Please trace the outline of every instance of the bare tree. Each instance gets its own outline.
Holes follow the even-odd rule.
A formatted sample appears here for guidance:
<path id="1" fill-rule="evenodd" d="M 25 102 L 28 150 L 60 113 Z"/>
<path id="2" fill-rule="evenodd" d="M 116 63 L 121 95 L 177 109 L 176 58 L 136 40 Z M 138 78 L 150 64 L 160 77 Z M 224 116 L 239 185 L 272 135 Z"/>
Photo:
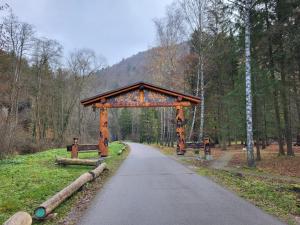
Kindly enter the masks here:
<path id="1" fill-rule="evenodd" d="M 98 71 L 104 67 L 106 63 L 104 57 L 100 56 L 96 56 L 95 52 L 89 49 L 80 49 L 75 51 L 71 53 L 68 61 L 68 65 L 71 72 L 72 84 L 72 91 L 70 92 L 72 96 L 69 96 L 68 113 L 70 113 L 73 111 L 69 109 L 71 109 L 77 104 L 77 122 L 74 124 L 77 124 L 76 130 L 76 134 L 80 137 L 82 134 L 82 125 L 84 120 L 87 120 L 79 100 L 87 93 L 90 93 L 91 90 L 84 90 L 84 88 L 87 83 L 88 79 Z"/>
<path id="2" fill-rule="evenodd" d="M 206 20 L 207 0 L 179 0 L 180 4 L 185 16 L 186 21 L 189 26 L 192 33 L 197 35 L 197 42 L 192 43 L 195 50 L 198 55 L 197 77 L 196 84 L 196 96 L 198 96 L 200 91 L 201 102 L 200 113 L 200 121 L 199 140 L 202 140 L 203 136 L 204 128 L 205 106 L 205 95 L 204 72 L 204 55 L 203 36 Z M 191 130 L 189 136 L 189 140 L 193 132 L 196 117 L 197 107 L 195 106 L 193 114 L 193 118 L 191 126 Z"/>
<path id="3" fill-rule="evenodd" d="M 0 18 L 1 22 L 0 23 L 0 49 L 3 49 L 5 44 L 5 33 L 6 35 L 4 28 L 4 24 L 2 18 Z M 4 11 L 10 8 L 10 7 L 6 2 L 5 4 L 1 4 L 0 7 L 0 12 L 6 12 Z"/>
<path id="4" fill-rule="evenodd" d="M 184 80 L 177 81 L 182 78 L 179 72 L 179 62 L 178 60 L 180 56 L 179 44 L 182 44 L 185 32 L 184 20 L 183 15 L 176 3 L 174 3 L 167 8 L 166 17 L 159 19 L 154 20 L 155 26 L 156 26 L 158 45 L 159 47 L 154 50 L 154 54 L 151 65 L 152 67 L 157 68 L 155 74 L 159 75 L 157 81 L 160 85 L 160 83 L 165 83 L 166 85 L 174 87 L 175 84 L 183 84 Z M 163 142 L 167 140 L 169 146 L 171 142 L 171 136 L 173 132 L 172 125 L 169 120 L 172 115 L 172 109 L 167 109 L 163 108 L 161 111 L 161 136 L 160 141 Z M 172 77 L 173 79 L 164 80 L 164 79 Z"/>
<path id="5" fill-rule="evenodd" d="M 185 32 L 185 29 L 183 21 L 183 16 L 181 12 L 178 8 L 176 4 L 171 4 L 167 9 L 166 17 L 159 19 L 155 19 L 154 22 L 156 27 L 158 46 L 154 51 L 155 57 L 154 61 L 155 61 L 154 65 L 157 69 L 155 72 L 160 75 L 159 77 L 161 78 L 159 82 L 163 82 L 162 77 L 172 77 L 175 79 L 179 79 L 178 72 L 178 59 L 180 53 L 178 49 L 180 43 L 181 44 L 183 40 Z M 163 81 L 168 85 L 172 85 L 169 79 Z M 164 76 L 167 74 L 169 76 Z"/>
<path id="6" fill-rule="evenodd" d="M 48 68 L 53 68 L 57 65 L 62 54 L 62 47 L 57 41 L 45 38 L 36 38 L 34 41 L 34 46 L 32 56 L 32 60 L 35 76 L 35 81 L 33 85 L 35 91 L 34 95 L 33 108 L 33 118 L 34 128 L 33 133 L 37 143 L 44 138 L 45 131 L 44 130 L 46 126 L 44 126 L 47 120 L 49 111 L 45 110 L 46 108 L 46 104 L 49 104 L 49 101 L 47 93 L 47 84 L 48 82 L 47 78 L 51 72 Z"/>
<path id="7" fill-rule="evenodd" d="M 2 138 L 6 140 L 6 147 L 7 151 L 11 151 L 13 143 L 14 138 L 14 134 L 18 126 L 18 115 L 20 92 L 21 86 L 22 70 L 24 59 L 25 54 L 29 51 L 33 34 L 33 30 L 32 26 L 26 23 L 20 22 L 16 16 L 10 11 L 9 15 L 5 17 L 1 26 L 1 31 L 0 40 L 2 49 L 10 55 L 12 72 L 11 77 L 9 82 L 11 87 L 9 95 L 9 111 L 6 122 L 6 128 L 5 137 Z"/>
<path id="8" fill-rule="evenodd" d="M 26 23 L 20 22 L 16 16 L 11 12 L 10 12 L 9 16 L 4 19 L 3 26 L 4 34 L 2 37 L 3 42 L 5 43 L 4 50 L 10 53 L 14 59 L 13 64 L 13 68 L 14 72 L 12 82 L 11 96 L 10 99 L 11 103 L 11 107 L 10 111 L 12 116 L 14 116 L 14 120 L 17 125 L 18 121 L 18 106 L 20 85 L 20 81 L 22 65 L 22 61 L 24 56 L 30 47 L 33 34 L 33 29 L 31 25 Z"/>

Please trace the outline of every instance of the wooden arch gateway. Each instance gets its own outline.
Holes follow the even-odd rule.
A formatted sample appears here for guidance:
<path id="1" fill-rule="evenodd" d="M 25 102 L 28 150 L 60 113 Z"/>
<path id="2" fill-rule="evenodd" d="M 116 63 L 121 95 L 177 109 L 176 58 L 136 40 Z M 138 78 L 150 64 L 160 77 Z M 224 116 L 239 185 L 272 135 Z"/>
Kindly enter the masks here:
<path id="1" fill-rule="evenodd" d="M 107 92 L 82 100 L 81 103 L 85 107 L 90 106 L 100 109 L 100 121 L 99 144 L 99 154 L 104 157 L 108 155 L 108 142 L 109 138 L 108 123 L 108 108 L 123 108 L 152 107 L 172 107 L 176 108 L 176 116 L 177 154 L 182 155 L 185 153 L 185 133 L 184 128 L 185 120 L 183 107 L 189 107 L 200 103 L 200 98 L 159 87 L 145 82 L 140 82 L 131 85 Z"/>

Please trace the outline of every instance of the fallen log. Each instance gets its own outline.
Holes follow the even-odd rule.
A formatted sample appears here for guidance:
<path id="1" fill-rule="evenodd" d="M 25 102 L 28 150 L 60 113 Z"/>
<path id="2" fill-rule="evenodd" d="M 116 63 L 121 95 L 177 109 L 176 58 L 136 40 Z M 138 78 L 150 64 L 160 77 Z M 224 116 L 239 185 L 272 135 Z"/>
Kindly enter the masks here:
<path id="1" fill-rule="evenodd" d="M 64 165 L 82 165 L 95 166 L 99 166 L 103 160 L 101 159 L 86 159 L 70 158 L 57 158 L 56 161 L 57 164 Z"/>
<path id="2" fill-rule="evenodd" d="M 123 146 L 118 152 L 118 153 L 116 154 L 121 155 L 126 148 L 126 146 Z"/>
<path id="3" fill-rule="evenodd" d="M 47 217 L 52 211 L 75 192 L 88 182 L 93 180 L 101 174 L 102 172 L 106 167 L 106 163 L 102 163 L 102 164 L 93 170 L 85 173 L 78 178 L 68 186 L 43 203 L 38 207 L 34 210 L 34 215 L 36 219 L 43 219 Z"/>
<path id="4" fill-rule="evenodd" d="M 32 223 L 32 218 L 28 213 L 24 212 L 18 212 L 16 213 L 5 222 L 4 223 L 3 225 L 31 225 Z"/>

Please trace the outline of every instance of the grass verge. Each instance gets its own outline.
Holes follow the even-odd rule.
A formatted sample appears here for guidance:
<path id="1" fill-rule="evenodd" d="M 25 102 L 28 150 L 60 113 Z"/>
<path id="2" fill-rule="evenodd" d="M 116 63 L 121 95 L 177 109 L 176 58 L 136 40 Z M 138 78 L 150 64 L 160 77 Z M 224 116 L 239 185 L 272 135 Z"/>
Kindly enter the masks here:
<path id="1" fill-rule="evenodd" d="M 19 156 L 9 159 L 0 161 L 0 218 L 0 224 L 1 224 L 12 215 L 19 210 L 26 211 L 32 214 L 34 208 L 65 187 L 83 173 L 89 171 L 92 167 L 84 166 L 67 166 L 65 167 L 54 165 L 55 157 L 70 157 L 70 153 L 65 150 L 67 149 L 54 149 L 33 154 Z M 94 182 L 86 186 L 87 189 L 94 189 L 102 183 L 104 179 L 114 172 L 118 167 L 126 156 L 126 154 L 118 155 L 118 152 L 124 145 L 118 142 L 113 142 L 109 146 L 110 157 L 105 160 L 108 165 L 109 171 L 103 176 L 101 176 L 102 180 L 98 179 Z M 52 220 L 45 223 L 46 224 L 58 224 L 58 221 L 62 220 L 72 208 L 72 205 L 85 193 L 80 193 L 79 196 L 74 195 L 67 201 L 54 211 L 59 215 Z M 90 158 L 97 157 L 97 152 L 91 152 L 89 153 L 80 153 L 79 158 Z"/>
<path id="2" fill-rule="evenodd" d="M 243 171 L 252 172 L 250 173 L 259 175 L 260 173 L 259 169 L 240 168 L 241 173 L 222 170 L 216 170 L 209 167 L 207 161 L 200 162 L 200 161 L 189 158 L 174 156 L 174 148 L 172 154 L 170 149 L 164 147 L 162 148 L 159 147 L 162 153 L 170 156 L 180 162 L 186 165 L 193 165 L 194 170 L 200 175 L 208 177 L 220 185 L 229 189 L 270 214 L 274 215 L 291 225 L 297 224 L 296 217 L 300 217 L 300 183 L 288 182 L 276 179 L 272 179 L 270 173 L 270 178 L 266 179 L 259 176 L 252 176 L 248 175 Z"/>
<path id="3" fill-rule="evenodd" d="M 216 182 L 224 186 L 238 194 L 240 196 L 246 199 L 270 214 L 274 215 L 280 218 L 289 224 L 296 224 L 295 217 L 300 215 L 300 209 L 297 205 L 297 199 L 299 196 L 295 190 L 296 184 L 284 183 L 277 180 L 266 179 L 258 177 L 248 176 L 243 176 L 239 173 L 235 173 L 219 170 L 215 170 L 202 167 L 196 168 L 197 174 L 203 175 L 209 177 Z"/>

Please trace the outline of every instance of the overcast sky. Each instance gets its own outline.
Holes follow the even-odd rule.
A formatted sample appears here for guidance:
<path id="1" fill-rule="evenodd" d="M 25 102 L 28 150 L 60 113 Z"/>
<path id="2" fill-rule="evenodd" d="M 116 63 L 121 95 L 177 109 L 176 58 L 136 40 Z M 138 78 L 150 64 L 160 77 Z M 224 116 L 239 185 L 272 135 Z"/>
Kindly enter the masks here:
<path id="1" fill-rule="evenodd" d="M 5 0 L 0 0 L 0 2 L 7 2 L 12 8 L 15 14 L 23 21 L 34 25 L 37 35 L 40 36 L 58 40 L 64 47 L 65 56 L 73 49 L 86 48 L 93 49 L 97 54 L 101 54 L 106 58 L 109 65 L 116 63 L 122 59 L 155 45 L 155 29 L 152 19 L 164 16 L 166 6 L 172 2 L 172 0 Z"/>

